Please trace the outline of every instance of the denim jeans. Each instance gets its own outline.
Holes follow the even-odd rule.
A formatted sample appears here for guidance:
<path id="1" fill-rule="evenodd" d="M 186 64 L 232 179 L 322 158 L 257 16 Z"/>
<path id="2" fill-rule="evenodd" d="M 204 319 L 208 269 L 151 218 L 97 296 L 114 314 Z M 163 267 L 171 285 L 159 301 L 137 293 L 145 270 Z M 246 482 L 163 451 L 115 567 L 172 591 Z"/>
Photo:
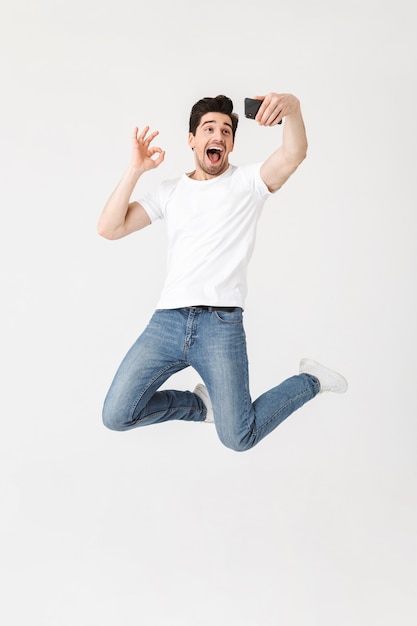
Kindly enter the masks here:
<path id="1" fill-rule="evenodd" d="M 190 391 L 166 390 L 158 391 L 159 387 L 174 373 L 191 366 L 198 372 L 207 388 L 213 408 L 215 424 L 219 438 L 224 445 L 236 451 L 249 450 L 273 430 L 292 413 L 319 392 L 319 384 L 316 378 L 307 374 L 295 375 L 268 391 L 252 402 L 249 389 L 247 351 L 241 309 L 237 308 L 232 311 L 205 310 L 196 306 L 178 309 L 157 310 L 144 331 L 129 351 L 119 367 L 105 400 L 103 411 L 103 422 L 109 429 L 124 430 L 171 420 L 204 421 L 207 413 L 205 405 L 199 397 Z"/>

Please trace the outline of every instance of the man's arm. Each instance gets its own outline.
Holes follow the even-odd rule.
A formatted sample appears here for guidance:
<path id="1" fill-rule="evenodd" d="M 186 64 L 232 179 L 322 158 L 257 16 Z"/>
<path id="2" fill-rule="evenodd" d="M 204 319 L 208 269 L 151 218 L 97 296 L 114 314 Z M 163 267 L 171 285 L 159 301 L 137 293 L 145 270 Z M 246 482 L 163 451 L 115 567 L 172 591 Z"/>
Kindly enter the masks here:
<path id="1" fill-rule="evenodd" d="M 146 172 L 159 166 L 164 160 L 165 152 L 157 147 L 149 147 L 152 141 L 158 134 L 157 130 L 147 136 L 150 127 L 146 127 L 139 135 L 136 127 L 132 139 L 132 160 L 121 180 L 109 198 L 100 216 L 98 226 L 98 233 L 108 239 L 119 239 L 150 224 L 150 219 L 144 208 L 137 202 L 129 202 L 132 193 L 141 175 Z M 151 158 L 155 155 L 159 155 L 155 158 Z"/>
<path id="2" fill-rule="evenodd" d="M 305 158 L 307 151 L 307 140 L 299 100 L 291 94 L 281 94 L 271 93 L 264 97 L 262 104 L 255 119 L 262 126 L 275 126 L 285 117 L 283 132 L 282 145 L 261 165 L 261 176 L 270 191 L 276 191 L 282 186 Z"/>

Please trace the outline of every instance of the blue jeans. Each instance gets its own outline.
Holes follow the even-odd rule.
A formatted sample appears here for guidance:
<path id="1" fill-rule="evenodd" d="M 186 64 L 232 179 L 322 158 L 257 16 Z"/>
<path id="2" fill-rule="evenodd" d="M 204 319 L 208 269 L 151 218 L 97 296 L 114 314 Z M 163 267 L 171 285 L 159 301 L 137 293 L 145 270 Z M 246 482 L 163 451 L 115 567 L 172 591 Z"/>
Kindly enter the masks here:
<path id="1" fill-rule="evenodd" d="M 191 366 L 198 372 L 207 388 L 213 408 L 216 429 L 222 443 L 233 450 L 242 451 L 250 449 L 273 430 L 292 413 L 319 392 L 319 384 L 316 378 L 307 374 L 295 375 L 268 391 L 252 402 L 249 389 L 247 351 L 241 309 L 237 308 L 232 311 L 205 310 L 198 307 L 189 307 L 179 309 L 157 310 L 143 333 L 134 344 L 120 365 L 105 400 L 103 411 L 103 422 L 109 429 L 124 430 L 171 420 L 204 421 L 206 417 L 206 408 L 200 397 L 189 391 L 166 390 L 158 391 L 159 387 L 174 373 Z"/>

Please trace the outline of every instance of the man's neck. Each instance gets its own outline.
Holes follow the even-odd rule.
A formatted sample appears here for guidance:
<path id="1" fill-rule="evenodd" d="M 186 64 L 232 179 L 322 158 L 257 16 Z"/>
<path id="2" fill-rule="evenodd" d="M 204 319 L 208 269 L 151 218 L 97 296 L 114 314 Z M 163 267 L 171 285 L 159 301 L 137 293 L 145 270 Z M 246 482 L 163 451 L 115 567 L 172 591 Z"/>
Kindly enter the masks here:
<path id="1" fill-rule="evenodd" d="M 214 174 L 210 174 L 199 168 L 191 172 L 186 174 L 189 178 L 198 181 L 206 181 L 211 180 L 218 177 L 222 175 L 229 169 L 230 165 L 231 164 L 227 164 L 227 167 L 222 171 L 218 173 Z"/>

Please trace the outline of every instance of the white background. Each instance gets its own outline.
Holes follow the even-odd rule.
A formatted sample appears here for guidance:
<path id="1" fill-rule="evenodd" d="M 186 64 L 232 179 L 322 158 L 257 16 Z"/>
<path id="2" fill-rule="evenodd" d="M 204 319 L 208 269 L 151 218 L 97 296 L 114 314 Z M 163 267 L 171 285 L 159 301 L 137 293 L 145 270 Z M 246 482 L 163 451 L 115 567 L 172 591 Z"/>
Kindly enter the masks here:
<path id="1" fill-rule="evenodd" d="M 375 0 L 219 1 L 59 0 L 17 1 L 1 8 L 1 345 L 0 530 L 1 622 L 10 626 L 335 626 L 412 626 L 417 620 L 416 307 L 416 44 L 416 2 Z M 139 182 L 144 190 L 193 167 L 186 141 L 189 110 L 199 97 L 227 93 L 241 118 L 233 164 L 265 159 L 279 144 L 282 128 L 264 129 L 243 117 L 243 98 L 272 91 L 292 92 L 300 98 L 309 138 L 309 156 L 291 180 L 266 205 L 250 270 L 250 293 L 245 314 L 253 397 L 297 371 L 299 358 L 307 355 L 343 372 L 351 384 L 346 396 L 326 395 L 313 400 L 250 452 L 239 454 L 222 447 L 212 426 L 176 423 L 123 433 L 108 432 L 101 424 L 101 404 L 118 363 L 151 315 L 164 277 L 165 235 L 162 223 L 114 243 L 99 238 L 95 229 L 100 210 L 129 162 L 131 129 L 148 123 L 161 132 L 157 142 L 167 151 L 165 164 Z M 194 388 L 197 375 L 189 370 L 170 382 L 180 388 Z"/>

